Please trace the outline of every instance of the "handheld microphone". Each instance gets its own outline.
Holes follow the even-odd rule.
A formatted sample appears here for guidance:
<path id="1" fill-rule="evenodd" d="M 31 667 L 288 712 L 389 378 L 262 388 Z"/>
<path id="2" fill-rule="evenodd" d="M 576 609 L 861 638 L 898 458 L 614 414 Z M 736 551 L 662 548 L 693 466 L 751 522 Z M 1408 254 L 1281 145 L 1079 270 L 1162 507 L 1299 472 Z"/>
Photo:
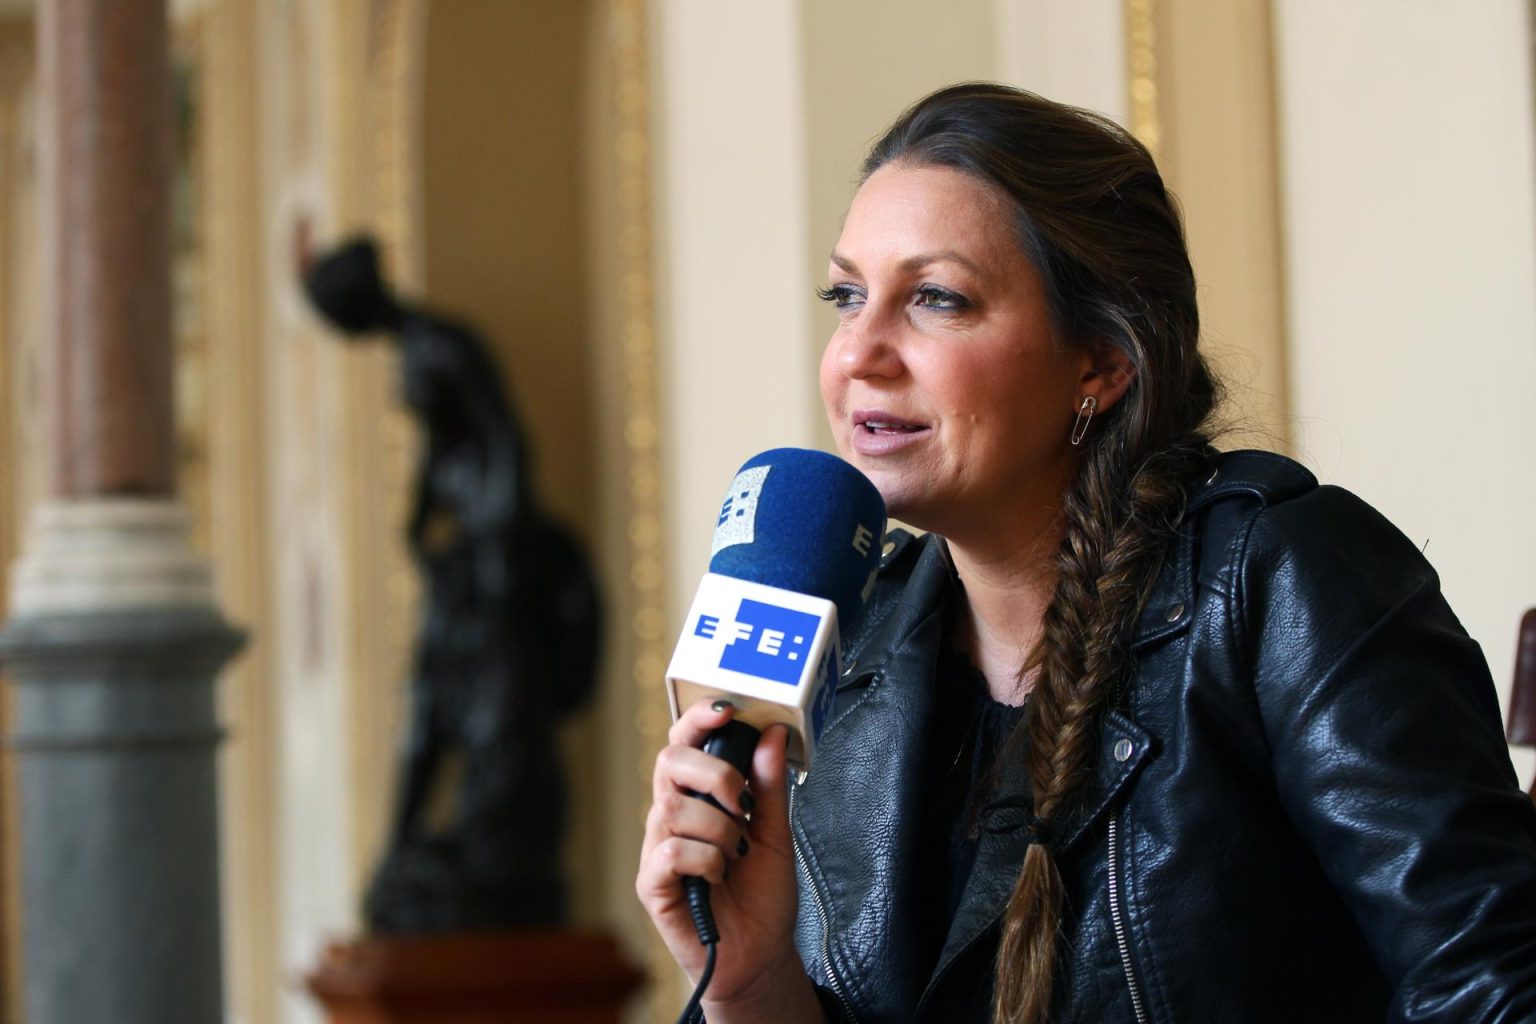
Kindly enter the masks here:
<path id="1" fill-rule="evenodd" d="M 709 572 L 702 580 L 667 671 L 666 684 L 673 719 L 699 698 L 727 698 L 737 709 L 733 719 L 761 730 L 777 722 L 789 726 L 788 763 L 803 773 L 811 769 L 816 747 L 831 711 L 841 667 L 841 637 L 860 612 L 877 574 L 886 520 L 884 502 L 872 483 L 843 459 L 818 451 L 782 447 L 759 454 L 742 465 L 723 501 L 714 532 Z"/>
<path id="2" fill-rule="evenodd" d="M 706 738 L 704 750 L 727 761 L 745 777 L 761 730 L 776 722 L 789 726 L 786 762 L 805 774 L 811 767 L 817 745 L 830 716 L 841 671 L 841 637 L 861 611 L 876 579 L 886 521 L 884 502 L 872 483 L 844 460 L 819 451 L 785 448 L 769 450 L 745 462 L 723 500 L 714 533 L 709 571 L 702 580 L 666 673 L 666 685 L 673 719 L 698 699 L 726 697 L 736 708 L 732 720 Z M 696 932 L 708 951 L 706 965 L 681 1020 L 692 1020 L 713 972 L 719 935 L 709 904 L 709 885 L 703 878 L 689 877 L 682 880 Z M 709 796 L 695 794 L 718 807 Z"/>

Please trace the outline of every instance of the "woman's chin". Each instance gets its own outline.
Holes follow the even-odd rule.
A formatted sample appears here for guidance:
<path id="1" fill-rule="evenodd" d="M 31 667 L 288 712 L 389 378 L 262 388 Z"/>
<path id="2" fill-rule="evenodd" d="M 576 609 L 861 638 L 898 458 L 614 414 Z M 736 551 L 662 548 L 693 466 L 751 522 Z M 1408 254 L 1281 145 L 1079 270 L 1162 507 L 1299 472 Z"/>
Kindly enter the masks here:
<path id="1" fill-rule="evenodd" d="M 927 518 L 924 513 L 926 504 L 910 486 L 903 486 L 901 481 L 884 481 L 878 476 L 870 476 L 885 502 L 888 518 L 898 520 L 904 524 L 922 529 L 928 529 L 920 524 Z"/>
<path id="2" fill-rule="evenodd" d="M 933 497 L 929 474 L 915 471 L 913 467 L 895 465 L 896 460 L 862 457 L 856 452 L 844 454 L 848 462 L 862 472 L 874 485 L 885 503 L 887 516 L 906 525 L 928 530 L 923 524 L 931 518 Z"/>

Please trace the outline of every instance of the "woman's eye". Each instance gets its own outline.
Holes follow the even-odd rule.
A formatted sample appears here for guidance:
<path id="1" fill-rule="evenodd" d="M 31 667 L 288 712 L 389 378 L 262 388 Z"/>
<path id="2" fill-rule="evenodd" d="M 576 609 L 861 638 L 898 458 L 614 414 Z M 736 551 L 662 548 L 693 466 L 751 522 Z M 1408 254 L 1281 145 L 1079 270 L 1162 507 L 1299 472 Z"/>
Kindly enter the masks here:
<path id="1" fill-rule="evenodd" d="M 957 293 L 935 285 L 924 285 L 918 288 L 914 300 L 914 305 L 941 310 L 957 310 L 967 308 L 970 304 L 969 300 Z"/>
<path id="2" fill-rule="evenodd" d="M 817 290 L 818 297 L 824 301 L 830 302 L 838 309 L 845 309 L 862 301 L 862 294 L 860 290 L 851 285 L 843 284 L 839 284 Z"/>

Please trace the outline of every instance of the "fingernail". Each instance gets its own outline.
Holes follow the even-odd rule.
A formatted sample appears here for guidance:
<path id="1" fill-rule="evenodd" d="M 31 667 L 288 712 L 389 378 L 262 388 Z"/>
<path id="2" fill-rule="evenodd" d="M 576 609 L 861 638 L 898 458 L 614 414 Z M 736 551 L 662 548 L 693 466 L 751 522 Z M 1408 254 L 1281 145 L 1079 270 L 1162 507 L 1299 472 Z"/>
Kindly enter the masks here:
<path id="1" fill-rule="evenodd" d="M 749 791 L 743 790 L 739 798 L 739 803 L 744 813 L 751 814 L 755 808 L 755 800 Z"/>
<path id="2" fill-rule="evenodd" d="M 737 848 L 738 855 L 743 857 L 747 854 L 749 846 L 747 839 L 744 837 L 739 840 Z"/>
<path id="3" fill-rule="evenodd" d="M 716 712 L 721 712 L 733 707 L 730 701 L 724 699 L 720 699 L 713 702 L 711 706 L 712 710 Z"/>

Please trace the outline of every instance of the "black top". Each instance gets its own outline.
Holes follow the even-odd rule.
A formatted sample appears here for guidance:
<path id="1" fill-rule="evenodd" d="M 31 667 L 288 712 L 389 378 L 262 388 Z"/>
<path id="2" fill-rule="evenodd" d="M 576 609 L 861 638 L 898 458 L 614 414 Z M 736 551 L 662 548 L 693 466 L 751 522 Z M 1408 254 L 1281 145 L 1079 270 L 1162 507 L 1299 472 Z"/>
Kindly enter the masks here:
<path id="1" fill-rule="evenodd" d="M 997 769 L 1011 734 L 1022 719 L 1026 705 L 1012 706 L 992 699 L 984 676 L 963 653 L 942 649 L 936 668 L 937 718 L 931 751 L 932 789 L 928 803 L 933 863 L 937 875 L 932 912 L 941 934 L 948 931 L 974 863 L 982 829 L 1019 818 L 1019 812 L 992 807 L 993 802 L 1009 794 L 999 793 Z M 1017 744 L 1005 754 L 1011 759 L 1023 757 L 1023 747 Z"/>

